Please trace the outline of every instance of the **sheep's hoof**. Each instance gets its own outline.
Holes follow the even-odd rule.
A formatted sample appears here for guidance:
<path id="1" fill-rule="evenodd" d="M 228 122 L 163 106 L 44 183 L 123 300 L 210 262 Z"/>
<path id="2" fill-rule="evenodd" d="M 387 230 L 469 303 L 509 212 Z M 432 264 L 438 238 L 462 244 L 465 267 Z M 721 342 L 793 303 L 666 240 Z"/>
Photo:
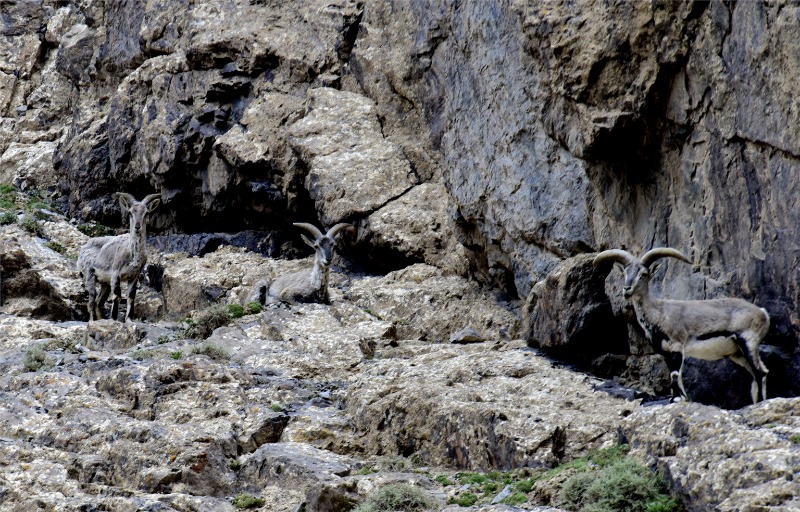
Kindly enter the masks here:
<path id="1" fill-rule="evenodd" d="M 678 403 L 683 402 L 686 400 L 682 397 L 674 397 L 671 399 L 671 403 Z"/>

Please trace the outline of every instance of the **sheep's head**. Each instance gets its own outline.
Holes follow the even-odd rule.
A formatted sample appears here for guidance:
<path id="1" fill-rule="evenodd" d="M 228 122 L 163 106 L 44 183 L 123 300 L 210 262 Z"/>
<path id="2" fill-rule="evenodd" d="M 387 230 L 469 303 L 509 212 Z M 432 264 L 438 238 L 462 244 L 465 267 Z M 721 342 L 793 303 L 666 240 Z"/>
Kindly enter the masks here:
<path id="1" fill-rule="evenodd" d="M 654 248 L 644 254 L 641 258 L 637 258 L 627 251 L 618 249 L 604 251 L 597 255 L 593 261 L 594 267 L 606 261 L 611 261 L 621 266 L 625 277 L 623 289 L 623 296 L 627 299 L 634 297 L 642 297 L 648 293 L 650 278 L 652 274 L 651 265 L 659 259 L 666 257 L 672 257 L 688 263 L 691 262 L 680 251 L 670 248 Z"/>
<path id="2" fill-rule="evenodd" d="M 122 192 L 114 194 L 120 202 L 124 214 L 128 215 L 131 231 L 138 235 L 142 233 L 145 228 L 147 214 L 153 211 L 161 203 L 160 194 L 152 194 L 145 197 L 142 201 L 138 201 L 130 194 Z"/>
<path id="3" fill-rule="evenodd" d="M 336 236 L 344 229 L 351 225 L 346 223 L 339 223 L 334 226 L 324 234 L 314 225 L 306 223 L 294 223 L 295 226 L 305 229 L 313 236 L 313 240 L 304 234 L 300 234 L 306 244 L 315 249 L 317 256 L 323 265 L 327 266 L 331 263 L 336 245 Z"/>

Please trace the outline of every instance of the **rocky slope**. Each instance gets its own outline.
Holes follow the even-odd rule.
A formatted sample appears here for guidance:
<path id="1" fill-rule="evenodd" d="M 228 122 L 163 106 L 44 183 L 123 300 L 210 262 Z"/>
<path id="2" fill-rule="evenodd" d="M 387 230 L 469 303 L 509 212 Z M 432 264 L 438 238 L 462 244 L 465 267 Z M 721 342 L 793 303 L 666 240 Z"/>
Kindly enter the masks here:
<path id="1" fill-rule="evenodd" d="M 257 493 L 290 511 L 303 501 L 313 511 L 329 493 L 356 502 L 381 483 L 411 478 L 445 503 L 442 486 L 413 474 L 355 475 L 379 457 L 400 455 L 446 470 L 547 467 L 625 439 L 640 460 L 664 472 L 672 489 L 691 510 L 793 507 L 800 370 L 797 227 L 798 109 L 792 93 L 800 65 L 798 6 L 791 2 L 675 2 L 370 0 L 300 1 L 7 0 L 0 18 L 0 225 L 2 385 L 2 498 L 8 506 L 83 509 L 93 504 L 119 510 L 225 510 L 237 492 Z M 770 369 L 770 395 L 783 398 L 733 412 L 696 404 L 642 407 L 638 398 L 666 393 L 669 372 L 664 358 L 653 354 L 619 295 L 619 273 L 591 267 L 591 253 L 616 246 L 639 252 L 658 245 L 679 247 L 694 263 L 667 262 L 654 278 L 655 293 L 677 299 L 739 295 L 769 309 L 773 324 L 761 354 Z M 88 237 L 74 227 L 87 222 L 121 226 L 115 191 L 162 194 L 162 205 L 151 218 L 151 261 L 136 309 L 144 324 L 85 323 L 85 296 L 71 260 Z M 241 303 L 254 281 L 311 264 L 291 222 L 355 225 L 341 243 L 332 304 L 273 308 L 214 331 L 209 345 L 187 337 L 180 320 L 221 303 Z M 749 377 L 734 364 L 691 362 L 684 377 L 696 401 L 735 409 L 748 404 Z M 594 390 L 599 386 L 633 398 L 603 378 L 637 388 L 635 402 Z M 543 354 L 576 364 L 592 376 L 550 362 Z"/>
<path id="2" fill-rule="evenodd" d="M 270 259 L 244 249 L 223 247 L 200 258 L 181 253 L 151 256 L 163 269 L 161 293 L 143 284 L 136 310 L 150 321 L 125 324 L 109 320 L 91 322 L 36 319 L 41 303 L 76 316 L 84 304 L 73 260 L 51 250 L 44 241 L 13 225 L 3 227 L 4 254 L 31 263 L 27 273 L 38 276 L 40 287 L 32 297 L 9 296 L 0 319 L 0 394 L 5 405 L 0 416 L 0 502 L 5 510 L 236 510 L 236 495 L 263 499 L 269 510 L 348 510 L 387 484 L 406 483 L 425 490 L 435 510 L 464 510 L 450 503 L 461 492 L 444 481 L 458 471 L 518 470 L 534 475 L 597 449 L 628 442 L 636 459 L 661 472 L 688 510 L 787 510 L 796 505 L 797 468 L 800 464 L 800 399 L 775 399 L 736 412 L 691 403 L 642 405 L 641 394 L 553 362 L 514 337 L 520 326 L 514 307 L 473 282 L 423 263 L 381 276 L 367 276 L 334 266 L 330 305 L 268 306 L 264 311 L 205 325 L 216 302 L 238 304 L 259 277 L 291 271 L 311 261 Z M 561 504 L 559 490 L 538 485 L 515 504 L 529 511 Z M 44 223 L 43 234 L 63 247 L 73 247 L 87 237 L 58 219 Z M 167 320 L 163 312 L 181 317 L 191 313 L 195 324 Z M 7 284 L 21 276 L 4 258 Z M 507 506 L 497 505 L 473 510 L 512 510 Z M 200 338 L 201 324 L 211 328 Z"/>

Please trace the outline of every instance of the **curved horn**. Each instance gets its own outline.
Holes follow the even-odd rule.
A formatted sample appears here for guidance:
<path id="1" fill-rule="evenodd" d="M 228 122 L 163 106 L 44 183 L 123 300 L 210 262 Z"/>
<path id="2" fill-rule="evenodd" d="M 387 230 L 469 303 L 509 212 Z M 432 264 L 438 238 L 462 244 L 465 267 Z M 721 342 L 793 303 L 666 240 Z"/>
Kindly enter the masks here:
<path id="1" fill-rule="evenodd" d="M 619 249 L 613 249 L 611 250 L 607 250 L 600 253 L 594 258 L 593 265 L 597 266 L 601 263 L 607 261 L 611 261 L 620 263 L 626 266 L 637 259 L 630 252 Z"/>
<path id="2" fill-rule="evenodd" d="M 351 227 L 351 225 L 347 223 L 338 223 L 329 229 L 326 235 L 327 236 L 331 238 L 333 238 L 340 232 L 346 228 Z"/>
<path id="3" fill-rule="evenodd" d="M 314 236 L 314 240 L 318 239 L 323 236 L 322 232 L 315 226 L 311 224 L 307 223 L 293 223 L 294 226 L 307 230 L 311 234 Z"/>
<path id="4" fill-rule="evenodd" d="M 161 194 L 159 193 L 154 193 L 156 194 L 151 194 L 146 196 L 141 202 L 146 204 L 154 200 L 155 199 L 161 199 Z"/>
<path id="5" fill-rule="evenodd" d="M 124 210 L 129 210 L 130 206 L 137 202 L 134 196 L 128 193 L 122 192 L 117 192 L 112 195 L 119 201 Z"/>
<path id="6" fill-rule="evenodd" d="M 646 266 L 649 266 L 658 259 L 666 257 L 672 257 L 688 263 L 692 262 L 678 250 L 671 248 L 654 248 L 644 254 L 641 258 L 642 263 Z"/>

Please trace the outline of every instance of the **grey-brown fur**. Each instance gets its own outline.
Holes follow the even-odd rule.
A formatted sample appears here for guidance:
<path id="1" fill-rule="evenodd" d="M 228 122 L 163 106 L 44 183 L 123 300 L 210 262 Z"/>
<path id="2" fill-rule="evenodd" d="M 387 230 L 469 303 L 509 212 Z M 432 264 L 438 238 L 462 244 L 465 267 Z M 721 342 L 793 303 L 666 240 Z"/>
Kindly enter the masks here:
<path id="1" fill-rule="evenodd" d="M 313 236 L 313 240 L 302 233 L 301 236 L 305 243 L 315 249 L 314 267 L 278 277 L 270 284 L 263 280 L 256 284 L 251 300 L 263 303 L 273 301 L 277 301 L 289 303 L 310 302 L 329 303 L 328 285 L 330 265 L 333 257 L 336 242 L 335 237 L 344 229 L 351 225 L 344 223 L 338 223 L 324 234 L 317 228 L 311 224 L 303 223 L 294 223 L 294 225 L 307 231 Z"/>
<path id="2" fill-rule="evenodd" d="M 770 319 L 766 310 L 740 298 L 726 298 L 706 300 L 669 300 L 653 298 L 649 292 L 650 266 L 657 260 L 666 256 L 689 262 L 683 254 L 672 248 L 657 248 L 649 251 L 639 259 L 624 250 L 608 250 L 597 255 L 594 260 L 595 266 L 605 261 L 613 261 L 624 266 L 625 281 L 623 295 L 632 301 L 639 323 L 657 350 L 676 352 L 682 355 L 681 367 L 675 376 L 683 397 L 688 398 L 682 379 L 683 362 L 687 356 L 713 361 L 727 357 L 735 363 L 745 368 L 752 375 L 751 396 L 754 404 L 758 401 L 760 389 L 762 399 L 766 399 L 766 379 L 768 370 L 759 356 L 759 346 L 769 330 Z"/>
<path id="3" fill-rule="evenodd" d="M 117 320 L 121 291 L 121 283 L 125 282 L 127 286 L 127 305 L 124 321 L 132 320 L 135 296 L 140 274 L 147 260 L 146 249 L 146 226 L 147 214 L 153 211 L 160 203 L 160 194 L 150 194 L 141 201 L 137 201 L 132 195 L 125 193 L 116 193 L 124 212 L 129 218 L 130 232 L 122 235 L 93 238 L 84 245 L 80 251 L 77 264 L 83 277 L 88 296 L 88 307 L 90 320 L 103 319 L 102 308 L 112 291 L 113 299 L 111 314 L 112 319 Z M 99 296 L 96 295 L 96 286 L 99 282 L 100 288 Z"/>

